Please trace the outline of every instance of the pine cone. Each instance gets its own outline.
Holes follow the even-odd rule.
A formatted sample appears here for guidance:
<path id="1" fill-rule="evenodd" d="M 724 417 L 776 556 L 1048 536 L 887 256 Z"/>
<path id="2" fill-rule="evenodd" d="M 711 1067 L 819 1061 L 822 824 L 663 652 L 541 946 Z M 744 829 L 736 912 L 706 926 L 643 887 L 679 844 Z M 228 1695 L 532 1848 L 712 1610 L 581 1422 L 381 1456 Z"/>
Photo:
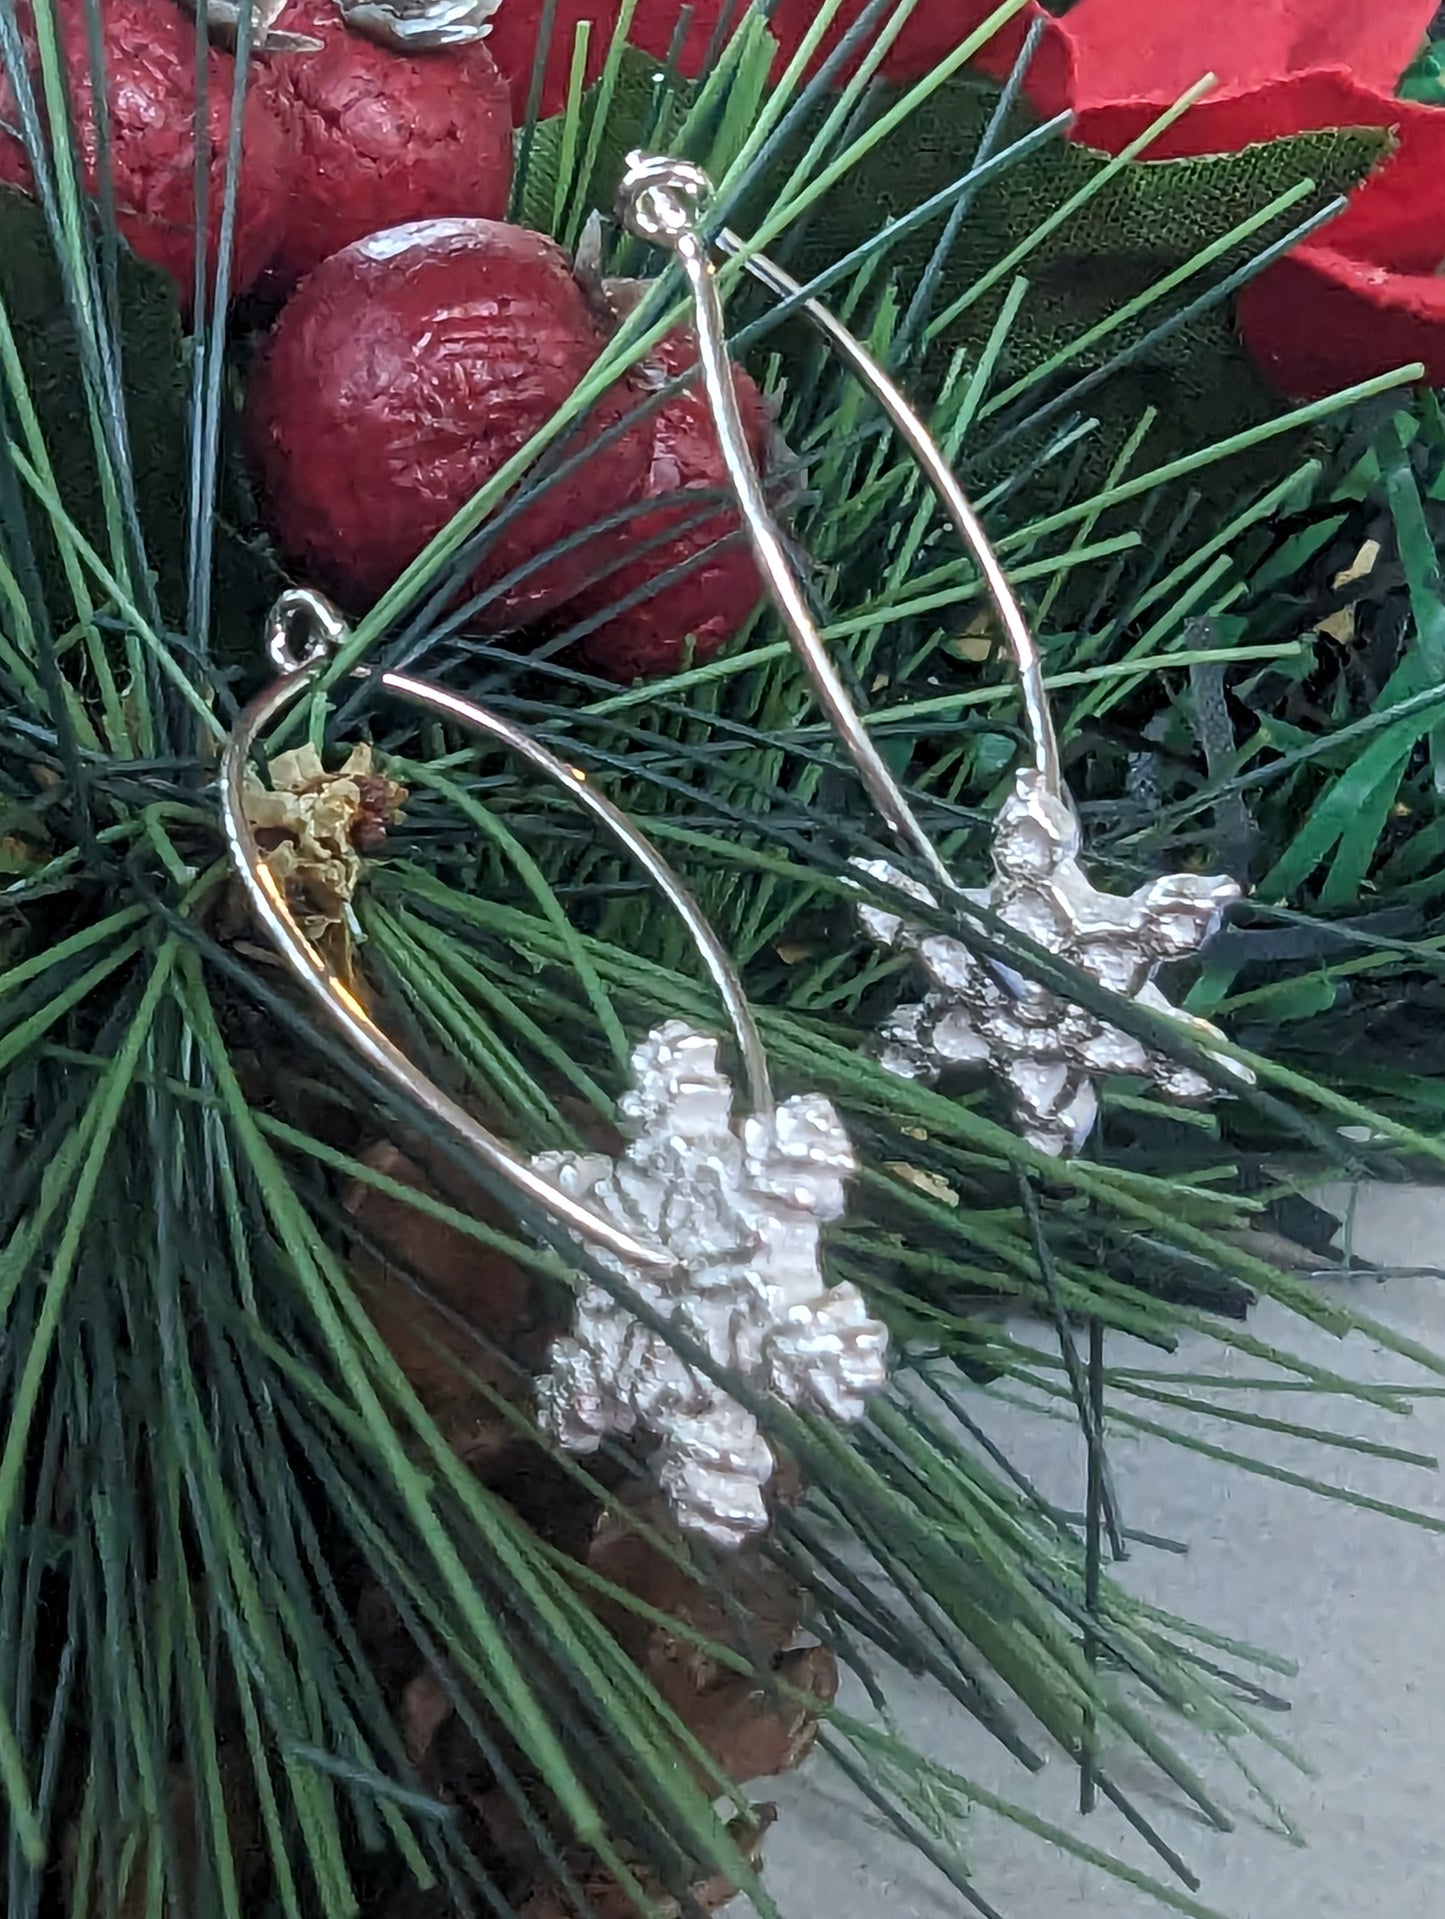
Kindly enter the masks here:
<path id="1" fill-rule="evenodd" d="M 737 1896 L 739 1888 L 720 1875 L 712 1875 L 689 1886 L 686 1904 L 666 1892 L 645 1873 L 638 1877 L 661 1919 L 690 1919 L 697 1910 L 707 1913 L 718 1911 Z M 637 1908 L 630 1895 L 594 1866 L 590 1871 L 585 1868 L 577 1875 L 594 1919 L 637 1919 Z M 733 1820 L 727 1829 L 744 1858 L 756 1869 L 760 1863 L 763 1836 L 776 1819 L 776 1808 L 766 1803 Z M 533 1895 L 520 1910 L 519 1919 L 575 1919 L 575 1908 L 558 1887 L 547 1886 Z"/>
<path id="2" fill-rule="evenodd" d="M 755 1547 L 728 1556 L 706 1577 L 694 1577 L 660 1543 L 680 1539 L 659 1494 L 638 1495 L 637 1517 L 659 1535 L 659 1544 L 641 1535 L 624 1510 L 606 1510 L 457 1374 L 454 1354 L 516 1404 L 531 1394 L 531 1375 L 470 1341 L 440 1308 L 449 1307 L 502 1348 L 538 1361 L 553 1328 L 539 1314 L 528 1275 L 457 1231 L 358 1181 L 348 1192 L 346 1206 L 370 1245 L 354 1249 L 352 1261 L 377 1327 L 459 1454 L 544 1537 L 676 1624 L 643 1619 L 621 1600 L 593 1597 L 600 1620 L 716 1763 L 740 1783 L 790 1770 L 806 1756 L 838 1681 L 833 1655 L 820 1645 L 798 1645 L 803 1599 L 790 1580 Z M 527 1919 L 571 1915 L 560 1890 L 548 1878 L 532 1837 L 436 1675 L 429 1669 L 384 1595 L 374 1588 L 363 1599 L 357 1628 L 394 1711 L 409 1756 L 431 1792 L 452 1805 L 493 1878 Z M 473 1189 L 462 1192 L 440 1161 L 427 1169 L 388 1142 L 363 1153 L 368 1165 L 420 1191 L 446 1190 L 462 1206 L 485 1219 L 496 1204 Z M 581 1855 L 570 1862 L 599 1918 L 633 1919 L 629 1899 L 595 1859 Z M 736 1888 L 700 1872 L 684 1903 L 650 1887 L 662 1912 L 715 1911 Z M 507 1733 L 476 1699 L 469 1702 L 522 1780 L 529 1774 Z M 741 1671 L 697 1647 L 697 1638 L 733 1648 L 742 1660 L 768 1659 L 771 1672 Z M 574 1116 L 600 1150 L 616 1149 L 609 1130 L 578 1108 Z M 394 1907 L 423 1919 L 452 1919 L 449 1905 L 422 1902 Z M 756 1850 L 763 1825 L 736 1828 L 739 1845 Z M 402 1267 L 424 1282 L 434 1307 L 403 1281 Z"/>
<path id="3" fill-rule="evenodd" d="M 821 1645 L 795 1647 L 802 1616 L 801 1594 L 774 1564 L 753 1547 L 719 1558 L 709 1579 L 695 1579 L 617 1516 L 607 1514 L 599 1523 L 587 1560 L 592 1569 L 697 1635 L 753 1659 L 760 1648 L 770 1650 L 778 1690 L 705 1654 L 690 1636 L 640 1618 L 621 1602 L 598 1598 L 597 1609 L 611 1631 L 716 1762 L 738 1784 L 788 1771 L 800 1764 L 816 1738 L 819 1711 L 837 1695 L 837 1667 L 832 1653 Z M 661 1500 L 652 1496 L 640 1513 L 663 1536 L 678 1537 Z M 738 1630 L 741 1617 L 747 1620 L 746 1643 Z"/>
<path id="4" fill-rule="evenodd" d="M 243 1892 L 257 1890 L 265 1857 L 260 1818 L 249 1763 L 223 1748 L 219 1756 L 220 1778 L 229 1842 Z M 201 1814 L 191 1780 L 178 1767 L 172 1769 L 165 1783 L 168 1817 L 178 1856 L 180 1882 L 186 1890 L 186 1911 L 200 1912 L 203 1895 L 200 1862 L 203 1848 L 209 1848 L 213 1836 L 201 1826 Z M 149 1848 L 162 1842 L 158 1826 L 137 1835 L 139 1841 L 131 1858 L 129 1875 L 120 1889 L 114 1919 L 146 1919 L 151 1910 L 149 1879 Z M 64 1852 L 65 1877 L 69 1884 L 69 1911 L 77 1910 L 74 1890 L 79 1864 L 78 1833 L 73 1829 L 67 1834 Z M 97 1916 L 105 1910 L 103 1888 L 96 1883 L 84 1908 Z"/>
<path id="5" fill-rule="evenodd" d="M 359 1180 L 348 1187 L 344 1204 L 366 1242 L 353 1250 L 350 1268 L 363 1289 L 374 1324 L 429 1412 L 435 1417 L 458 1454 L 483 1474 L 517 1444 L 516 1429 L 458 1370 L 465 1367 L 506 1399 L 519 1400 L 525 1395 L 524 1375 L 503 1356 L 535 1319 L 531 1279 L 522 1267 L 454 1228 Z M 442 1193 L 421 1167 L 391 1142 L 379 1142 L 360 1155 L 370 1168 L 435 1200 Z M 482 1220 L 495 1208 L 489 1197 L 472 1188 L 466 1208 Z M 436 1303 L 431 1305 L 408 1279 L 419 1280 Z"/>

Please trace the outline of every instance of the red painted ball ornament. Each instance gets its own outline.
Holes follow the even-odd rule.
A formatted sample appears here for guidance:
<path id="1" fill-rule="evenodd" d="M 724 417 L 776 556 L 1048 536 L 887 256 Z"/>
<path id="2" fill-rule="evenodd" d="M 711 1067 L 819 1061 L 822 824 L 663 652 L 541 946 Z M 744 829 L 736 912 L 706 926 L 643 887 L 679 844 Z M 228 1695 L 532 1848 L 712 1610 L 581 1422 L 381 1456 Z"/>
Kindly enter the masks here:
<path id="1" fill-rule="evenodd" d="M 110 160 L 119 229 L 135 253 L 173 276 L 185 311 L 191 306 L 197 253 L 196 194 L 196 17 L 171 0 L 103 0 L 100 17 L 109 117 Z M 250 289 L 267 266 L 279 234 L 292 166 L 289 136 L 259 96 L 248 91 L 242 118 L 241 161 L 230 285 L 236 297 Z M 212 48 L 206 54 L 206 101 L 202 132 L 207 180 L 206 262 L 213 283 L 216 271 L 232 122 L 235 64 L 226 52 Z M 96 115 L 85 0 L 55 0 L 56 26 L 66 68 L 84 186 L 93 196 L 99 193 Z M 33 192 L 33 175 L 20 136 L 16 91 L 10 75 L 0 73 L 0 181 Z M 32 11 L 26 4 L 17 11 L 36 100 L 43 101 Z"/>
<path id="2" fill-rule="evenodd" d="M 645 372 L 659 388 L 691 372 L 695 383 L 666 398 L 651 417 L 652 458 L 645 496 L 658 504 L 632 521 L 626 531 L 632 554 L 618 569 L 586 591 L 570 615 L 608 615 L 582 644 L 589 665 L 610 678 L 625 681 L 676 671 L 688 661 L 699 665 L 714 656 L 746 623 L 764 592 L 730 488 L 725 462 L 698 370 L 698 344 L 690 329 L 678 329 L 655 347 Z M 753 459 L 761 470 L 766 463 L 774 431 L 762 396 L 747 372 L 735 364 L 733 378 Z"/>
<path id="3" fill-rule="evenodd" d="M 358 239 L 401 223 L 440 217 L 502 218 L 507 210 L 512 168 L 512 120 L 508 90 L 481 35 L 488 8 L 474 0 L 435 0 L 428 6 L 402 8 L 374 0 L 343 7 L 338 0 L 290 0 L 277 13 L 258 67 L 257 85 L 274 113 L 293 133 L 299 148 L 285 218 L 270 277 L 284 293 L 321 262 Z M 295 42 L 297 51 L 268 50 L 279 41 Z"/>
<path id="4" fill-rule="evenodd" d="M 451 518 L 548 422 L 592 369 L 609 338 L 608 318 L 559 246 L 531 231 L 487 220 L 433 220 L 391 229 L 348 246 L 313 272 L 282 311 L 247 395 L 247 445 L 259 499 L 273 537 L 299 573 L 355 611 L 376 601 Z M 652 461 L 653 431 L 646 417 L 625 425 L 640 397 L 626 381 L 603 392 L 559 457 L 569 459 L 615 428 L 621 429 L 500 528 L 479 562 L 468 592 L 496 590 L 474 618 L 479 631 L 523 627 L 573 598 L 611 562 L 619 534 L 588 531 L 642 497 Z"/>

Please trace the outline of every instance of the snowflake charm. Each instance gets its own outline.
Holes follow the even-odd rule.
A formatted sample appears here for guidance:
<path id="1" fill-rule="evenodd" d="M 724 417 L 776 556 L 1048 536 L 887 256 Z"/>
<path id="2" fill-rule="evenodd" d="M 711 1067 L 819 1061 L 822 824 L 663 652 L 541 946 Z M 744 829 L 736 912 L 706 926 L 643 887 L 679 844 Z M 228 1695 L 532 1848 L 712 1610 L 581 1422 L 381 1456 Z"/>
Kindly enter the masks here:
<path id="1" fill-rule="evenodd" d="M 799 1096 L 734 1128 L 732 1086 L 717 1066 L 717 1043 L 680 1021 L 655 1030 L 633 1055 L 633 1085 L 620 1110 L 629 1142 L 621 1158 L 550 1153 L 533 1160 L 537 1170 L 642 1239 L 657 1241 L 677 1258 L 677 1271 L 662 1278 L 597 1254 L 657 1316 L 677 1326 L 717 1364 L 792 1405 L 854 1422 L 886 1379 L 887 1335 L 852 1284 L 827 1286 L 820 1265 L 820 1228 L 844 1211 L 845 1185 L 856 1168 L 852 1148 L 833 1105 L 821 1096 Z M 553 1343 L 550 1372 L 538 1384 L 541 1422 L 572 1452 L 594 1451 L 608 1433 L 651 1432 L 660 1442 L 657 1472 L 680 1524 L 723 1546 L 736 1546 L 768 1525 L 763 1491 L 774 1471 L 775 1459 L 753 1416 L 596 1283 L 579 1293 L 571 1334 Z"/>
<path id="2" fill-rule="evenodd" d="M 1147 1077 L 1170 1098 L 1196 1102 L 1215 1096 L 1210 1081 L 1094 1015 L 1010 971 L 983 962 L 959 939 L 926 933 L 884 909 L 860 907 L 861 923 L 881 947 L 916 952 L 933 987 L 922 1002 L 899 1008 L 882 1031 L 882 1064 L 896 1075 L 932 1083 L 953 1066 L 990 1066 L 1009 1086 L 1021 1129 L 1031 1144 L 1056 1157 L 1081 1150 L 1097 1120 L 1096 1077 L 1114 1074 Z M 1175 874 L 1149 883 L 1126 898 L 1097 891 L 1080 868 L 1081 828 L 1071 806 L 1050 793 L 1038 772 L 1025 771 L 995 824 L 994 880 L 987 889 L 962 895 L 1050 952 L 1067 960 L 1111 992 L 1184 1022 L 1204 1041 L 1223 1036 L 1210 1023 L 1178 1012 L 1152 982 L 1160 965 L 1197 951 L 1210 939 L 1241 891 L 1231 880 Z M 884 862 L 858 861 L 858 868 L 935 907 L 934 895 Z M 1216 1054 L 1221 1065 L 1244 1084 L 1254 1083 L 1249 1069 Z"/>

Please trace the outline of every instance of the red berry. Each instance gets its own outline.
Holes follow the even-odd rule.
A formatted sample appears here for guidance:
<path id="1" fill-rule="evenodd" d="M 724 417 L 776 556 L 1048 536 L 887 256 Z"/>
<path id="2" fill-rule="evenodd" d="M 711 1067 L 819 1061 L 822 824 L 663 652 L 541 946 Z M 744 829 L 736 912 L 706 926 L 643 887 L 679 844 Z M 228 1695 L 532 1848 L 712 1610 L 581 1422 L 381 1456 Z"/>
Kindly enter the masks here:
<path id="1" fill-rule="evenodd" d="M 110 156 L 120 231 L 137 254 L 172 275 L 188 312 L 193 292 L 196 250 L 195 172 L 196 22 L 173 0 L 104 0 L 101 25 L 109 107 Z M 244 294 L 265 269 L 278 231 L 292 161 L 287 135 L 259 97 L 248 91 L 242 122 L 242 162 L 231 273 L 232 294 Z M 206 55 L 207 265 L 211 277 L 216 269 L 227 168 L 235 68 L 230 56 L 212 49 Z M 66 65 L 85 187 L 98 194 L 97 137 L 84 0 L 55 0 L 59 39 Z M 0 131 L 0 181 L 34 191 L 29 162 L 18 134 Z M 0 73 L 0 126 L 18 126 L 15 95 L 9 77 Z M 31 10 L 20 13 L 28 63 L 39 96 L 39 68 Z"/>
<path id="2" fill-rule="evenodd" d="M 639 0 L 628 33 L 629 44 L 658 60 L 674 55 L 682 78 L 698 78 L 715 48 L 746 16 L 745 0 Z M 978 26 L 990 10 L 988 0 L 923 0 L 886 53 L 879 72 L 882 80 L 911 81 L 926 73 Z M 556 0 L 539 110 L 542 118 L 560 113 L 566 105 L 575 35 L 580 21 L 590 24 L 586 81 L 598 78 L 622 10 L 621 0 Z M 520 119 L 527 106 L 545 0 L 499 0 L 487 43 L 511 86 L 514 110 Z M 778 0 L 769 10 L 768 29 L 780 47 L 773 71 L 778 78 L 813 29 L 819 10 L 818 0 Z M 817 72 L 864 13 L 869 0 L 843 0 L 807 68 L 808 77 Z M 988 70 L 1007 73 L 1018 51 L 1024 26 L 1016 19 L 988 49 Z M 836 76 L 839 85 L 857 69 L 857 55 Z M 677 28 L 685 10 L 689 18 L 679 45 Z"/>
<path id="3" fill-rule="evenodd" d="M 741 629 L 764 592 L 738 510 L 728 504 L 707 512 L 703 496 L 731 493 L 727 469 L 700 378 L 693 386 L 667 399 L 653 416 L 652 464 L 645 497 L 669 502 L 631 522 L 626 531 L 635 556 L 587 590 L 568 614 L 601 614 L 676 568 L 689 568 L 678 579 L 612 616 L 583 642 L 588 663 L 609 677 L 623 681 L 677 670 L 689 655 L 699 664 L 712 656 Z M 733 376 L 754 461 L 762 468 L 771 435 L 763 399 L 747 372 L 734 365 Z M 661 340 L 651 360 L 660 384 L 698 367 L 696 335 L 682 328 Z M 680 493 L 697 495 L 691 502 L 676 498 Z"/>
<path id="4" fill-rule="evenodd" d="M 590 26 L 586 80 L 589 84 L 599 76 L 621 12 L 620 0 L 555 0 L 538 117 L 545 118 L 563 112 L 567 102 L 576 30 L 583 21 Z M 545 0 L 500 0 L 489 26 L 488 47 L 511 88 L 513 111 L 520 122 L 528 107 Z M 638 0 L 628 37 L 630 44 L 661 59 L 669 53 L 686 0 Z M 693 22 L 686 36 L 679 64 L 684 73 L 696 73 L 709 44 L 721 0 L 706 0 L 704 5 L 692 8 Z"/>
<path id="5" fill-rule="evenodd" d="M 347 27 L 336 0 L 291 0 L 276 23 L 280 30 L 322 40 L 321 51 L 272 54 L 263 61 L 258 83 L 278 117 L 297 132 L 299 156 L 273 272 L 283 292 L 336 251 L 369 234 L 405 222 L 448 216 L 500 219 L 506 214 L 512 167 L 512 126 L 507 86 L 483 43 L 412 53 L 390 49 Z"/>
<path id="6" fill-rule="evenodd" d="M 486 482 L 543 427 L 593 367 L 609 332 L 557 245 L 529 230 L 481 220 L 438 220 L 396 228 L 350 246 L 318 267 L 283 311 L 247 395 L 247 441 L 263 510 L 276 542 L 306 576 L 353 609 L 372 603 Z M 510 522 L 487 549 L 469 588 L 479 592 L 641 497 L 648 473 L 650 426 L 644 418 L 621 432 Z M 618 535 L 600 534 L 533 571 L 480 612 L 475 625 L 490 631 L 516 627 L 571 598 L 605 566 Z M 621 382 L 603 394 L 582 425 L 589 441 L 623 421 L 637 399 Z"/>

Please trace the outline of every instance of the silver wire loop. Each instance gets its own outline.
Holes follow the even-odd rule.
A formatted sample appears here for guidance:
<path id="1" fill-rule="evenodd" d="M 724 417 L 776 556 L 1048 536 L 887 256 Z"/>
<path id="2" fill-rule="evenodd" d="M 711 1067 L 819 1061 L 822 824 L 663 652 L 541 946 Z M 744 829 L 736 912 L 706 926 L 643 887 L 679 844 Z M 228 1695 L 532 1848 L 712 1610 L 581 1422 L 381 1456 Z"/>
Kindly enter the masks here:
<path id="1" fill-rule="evenodd" d="M 617 197 L 617 216 L 622 226 L 636 238 L 666 245 L 677 235 L 696 229 L 711 202 L 714 192 L 708 175 L 695 164 L 634 150 L 628 157 L 626 170 Z"/>
<path id="2" fill-rule="evenodd" d="M 265 650 L 268 660 L 282 676 L 289 677 L 319 667 L 337 650 L 347 636 L 347 625 L 339 612 L 325 597 L 309 589 L 290 589 L 281 595 L 271 609 L 266 628 Z M 298 653 L 294 640 L 298 631 L 304 641 Z"/>
<path id="3" fill-rule="evenodd" d="M 631 231 L 672 252 L 683 268 L 693 297 L 703 378 L 728 471 L 764 581 L 830 720 L 888 828 L 951 893 L 959 890 L 859 716 L 819 634 L 768 506 L 736 402 L 717 276 L 697 229 L 699 212 L 712 197 L 706 175 L 690 164 L 633 153 L 619 193 L 619 212 Z M 1038 649 L 1013 591 L 970 503 L 918 415 L 872 355 L 818 302 L 802 298 L 802 288 L 788 273 L 725 229 L 714 242 L 770 292 L 792 303 L 822 333 L 880 405 L 917 460 L 976 563 L 1011 652 L 1019 680 L 1035 768 L 1049 795 L 1070 807 Z"/>
<path id="4" fill-rule="evenodd" d="M 272 721 L 309 687 L 348 630 L 340 614 L 319 594 L 300 589 L 283 595 L 268 621 L 266 650 L 280 676 L 244 710 L 224 749 L 221 766 L 221 809 L 228 852 L 257 919 L 303 988 L 368 1065 L 464 1142 L 483 1166 L 587 1245 L 650 1272 L 674 1272 L 678 1262 L 662 1247 L 641 1242 L 540 1174 L 432 1082 L 372 1019 L 352 988 L 304 932 L 264 856 L 246 814 L 247 775 L 254 747 Z M 774 1106 L 766 1054 L 744 989 L 727 950 L 688 891 L 655 846 L 623 812 L 594 788 L 584 771 L 568 765 L 525 732 L 457 694 L 402 674 L 357 668 L 355 678 L 375 678 L 387 692 L 498 743 L 567 791 L 640 866 L 685 924 L 723 1003 L 742 1063 L 750 1112 L 765 1114 Z"/>

